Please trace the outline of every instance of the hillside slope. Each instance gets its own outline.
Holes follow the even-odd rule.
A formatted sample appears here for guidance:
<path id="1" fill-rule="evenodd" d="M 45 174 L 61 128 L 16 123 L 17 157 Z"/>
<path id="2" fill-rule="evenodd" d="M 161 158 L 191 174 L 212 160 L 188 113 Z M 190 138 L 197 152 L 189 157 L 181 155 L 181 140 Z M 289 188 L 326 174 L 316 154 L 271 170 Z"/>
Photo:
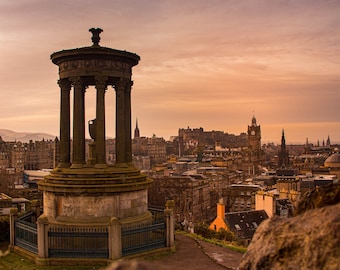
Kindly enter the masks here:
<path id="1" fill-rule="evenodd" d="M 17 132 L 10 130 L 4 129 L 0 129 L 0 135 L 3 141 L 8 142 L 18 141 L 23 142 L 29 142 L 30 140 L 35 141 L 41 141 L 42 139 L 49 140 L 54 140 L 56 136 L 54 135 L 49 134 L 45 133 L 41 133 L 21 132 Z"/>

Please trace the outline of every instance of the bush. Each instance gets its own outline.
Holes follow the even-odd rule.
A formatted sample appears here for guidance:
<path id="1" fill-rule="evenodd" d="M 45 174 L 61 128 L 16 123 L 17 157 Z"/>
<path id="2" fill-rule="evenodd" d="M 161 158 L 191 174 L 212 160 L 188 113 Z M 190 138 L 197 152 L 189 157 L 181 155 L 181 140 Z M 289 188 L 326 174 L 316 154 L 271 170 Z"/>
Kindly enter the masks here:
<path id="1" fill-rule="evenodd" d="M 210 239 L 215 239 L 231 242 L 235 240 L 235 236 L 233 232 L 222 228 L 217 232 L 209 229 L 209 225 L 205 223 L 199 223 L 195 225 L 195 233 L 202 236 L 202 237 Z"/>
<path id="2" fill-rule="evenodd" d="M 226 230 L 222 228 L 217 232 L 217 239 L 226 241 L 231 242 L 235 240 L 235 236 L 233 232 L 228 230 Z"/>
<path id="3" fill-rule="evenodd" d="M 204 223 L 199 223 L 197 224 L 196 224 L 194 229 L 196 234 L 201 235 L 202 237 L 210 239 L 215 238 L 215 236 L 216 232 L 213 231 L 208 228 L 209 226 L 208 224 Z"/>

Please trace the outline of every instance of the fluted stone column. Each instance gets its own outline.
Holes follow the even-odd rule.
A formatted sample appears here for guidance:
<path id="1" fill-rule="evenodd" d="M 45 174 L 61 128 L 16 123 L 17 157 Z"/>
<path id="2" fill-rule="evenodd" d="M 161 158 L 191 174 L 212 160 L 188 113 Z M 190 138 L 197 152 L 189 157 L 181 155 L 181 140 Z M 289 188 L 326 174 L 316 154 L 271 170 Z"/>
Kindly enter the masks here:
<path id="1" fill-rule="evenodd" d="M 127 163 L 131 163 L 132 161 L 132 147 L 131 128 L 131 88 L 134 82 L 130 81 L 126 81 L 125 90 L 125 95 L 124 99 L 125 103 L 125 162 Z"/>
<path id="2" fill-rule="evenodd" d="M 70 167 L 70 98 L 71 82 L 67 79 L 60 79 L 58 82 L 60 89 L 61 96 L 60 113 L 60 162 L 58 167 Z"/>
<path id="3" fill-rule="evenodd" d="M 105 92 L 107 88 L 107 84 L 106 83 L 108 78 L 106 77 L 97 76 L 95 79 L 96 79 L 96 88 L 97 92 L 96 107 L 96 137 L 95 141 L 96 145 L 96 167 L 102 167 L 106 165 L 106 160 L 105 129 Z"/>
<path id="4" fill-rule="evenodd" d="M 115 86 L 116 94 L 116 163 L 121 164 L 121 163 L 125 163 L 125 131 L 124 133 L 125 125 L 125 101 L 124 103 L 125 97 L 124 91 L 125 87 L 125 80 L 121 78 L 116 82 Z"/>
<path id="5" fill-rule="evenodd" d="M 75 168 L 82 167 L 85 162 L 85 102 L 84 98 L 85 94 L 85 85 L 81 77 L 73 77 L 71 79 L 74 89 L 74 95 L 73 118 L 73 154 L 72 167 Z"/>

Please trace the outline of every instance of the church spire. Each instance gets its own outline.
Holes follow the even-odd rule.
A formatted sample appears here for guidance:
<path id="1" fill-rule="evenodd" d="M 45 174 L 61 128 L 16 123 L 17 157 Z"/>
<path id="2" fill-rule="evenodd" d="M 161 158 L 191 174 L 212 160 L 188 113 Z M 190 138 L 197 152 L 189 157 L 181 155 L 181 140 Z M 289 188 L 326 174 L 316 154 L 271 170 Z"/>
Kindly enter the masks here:
<path id="1" fill-rule="evenodd" d="M 285 138 L 284 129 L 282 129 L 282 133 L 281 144 L 281 149 L 282 147 L 286 148 L 285 142 Z"/>
<path id="2" fill-rule="evenodd" d="M 134 133 L 134 138 L 139 138 L 140 136 L 140 132 L 138 126 L 138 120 L 136 117 L 136 125 Z"/>
<path id="3" fill-rule="evenodd" d="M 285 136 L 284 129 L 282 129 L 281 147 L 281 149 L 278 154 L 278 158 L 279 158 L 278 162 L 278 166 L 281 167 L 288 167 L 290 165 L 289 158 L 289 154 L 286 148 Z"/>
<path id="4" fill-rule="evenodd" d="M 327 143 L 326 141 L 326 146 L 329 147 L 331 146 L 330 137 L 328 134 Z"/>

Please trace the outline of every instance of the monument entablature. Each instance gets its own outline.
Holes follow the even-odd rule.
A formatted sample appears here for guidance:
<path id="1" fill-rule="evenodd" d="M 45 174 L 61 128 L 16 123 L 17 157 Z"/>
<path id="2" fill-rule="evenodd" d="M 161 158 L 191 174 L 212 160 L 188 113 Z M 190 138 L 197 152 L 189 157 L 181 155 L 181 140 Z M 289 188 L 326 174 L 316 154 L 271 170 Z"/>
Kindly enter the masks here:
<path id="1" fill-rule="evenodd" d="M 61 79 L 77 76 L 108 76 L 111 80 L 110 84 L 114 84 L 114 80 L 110 78 L 131 78 L 132 67 L 138 64 L 140 58 L 138 55 L 128 52 L 97 46 L 99 47 L 87 47 L 76 49 L 60 51 L 52 54 L 51 59 L 53 63 L 59 66 L 59 75 Z M 95 82 L 91 81 L 89 85 L 95 85 Z"/>

